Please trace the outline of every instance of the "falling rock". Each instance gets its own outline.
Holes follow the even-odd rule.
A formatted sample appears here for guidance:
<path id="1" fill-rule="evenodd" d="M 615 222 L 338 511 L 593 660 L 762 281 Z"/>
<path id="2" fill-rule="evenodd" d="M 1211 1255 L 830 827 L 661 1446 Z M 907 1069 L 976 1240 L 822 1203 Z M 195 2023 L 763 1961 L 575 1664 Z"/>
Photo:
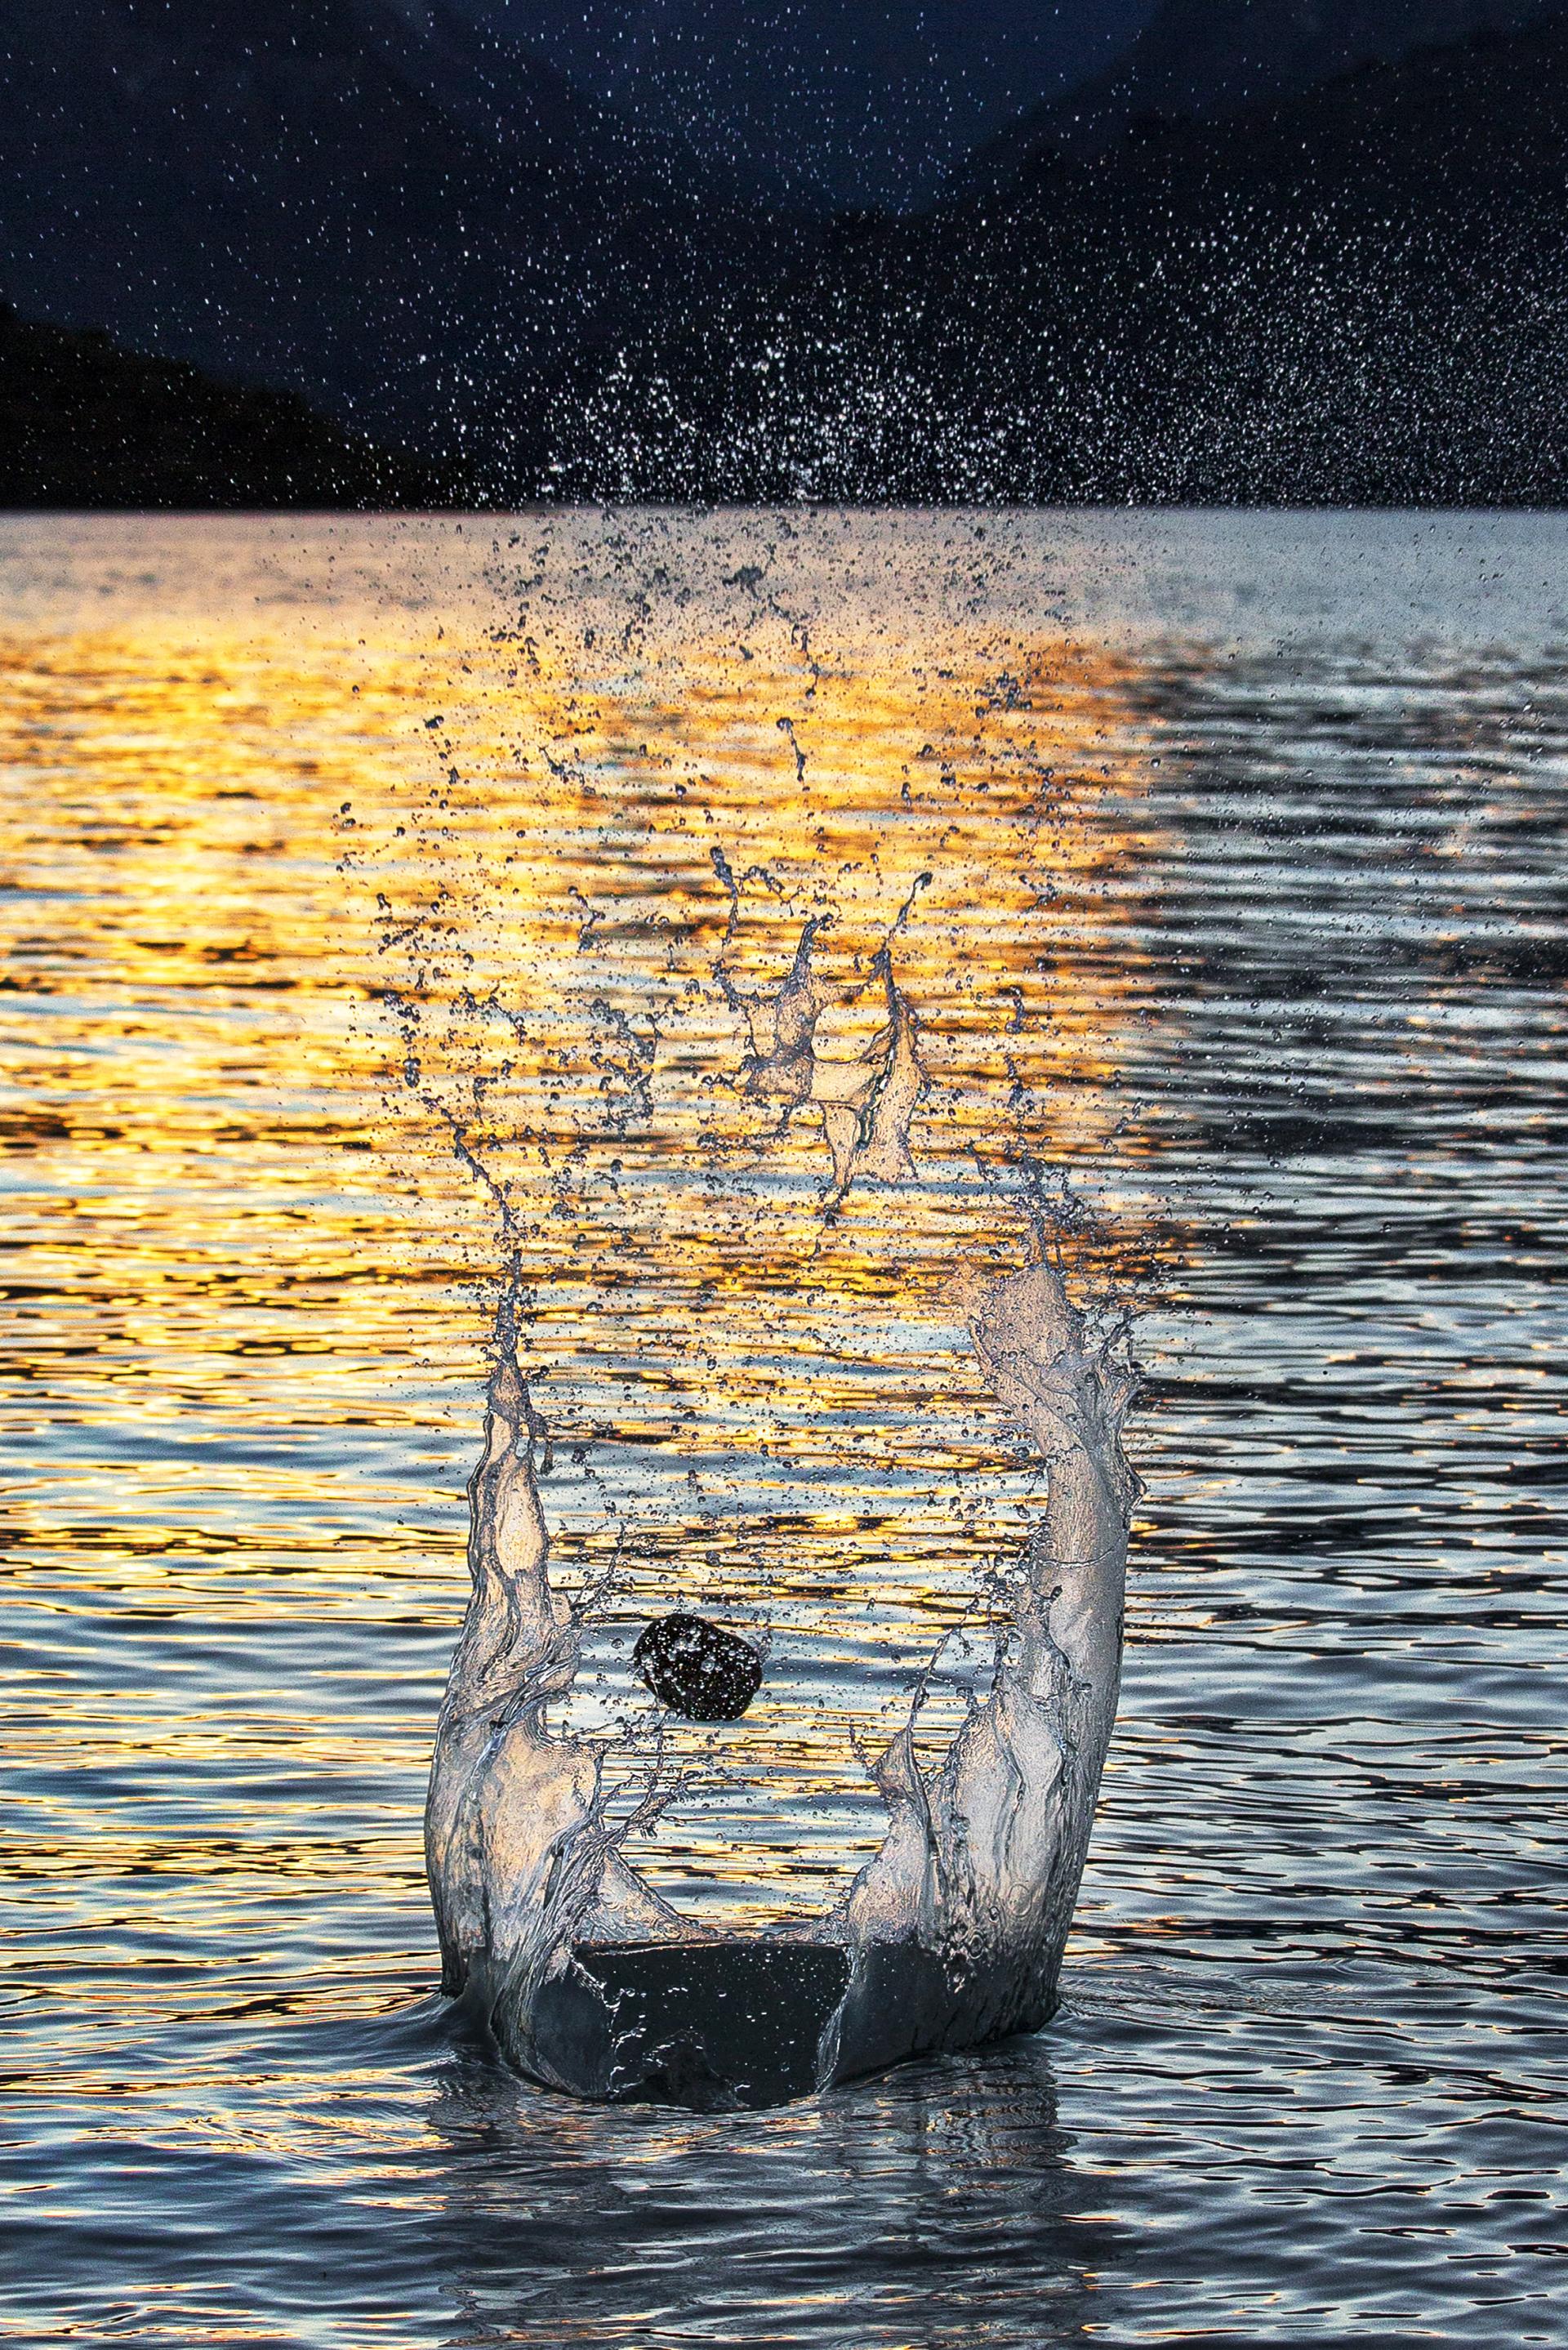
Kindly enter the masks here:
<path id="1" fill-rule="evenodd" d="M 742 1717 L 762 1684 L 762 1658 L 747 1642 L 695 1616 L 676 1612 L 646 1627 L 633 1651 L 633 1667 L 661 1705 L 695 1721 L 709 1722 L 733 1721 Z"/>

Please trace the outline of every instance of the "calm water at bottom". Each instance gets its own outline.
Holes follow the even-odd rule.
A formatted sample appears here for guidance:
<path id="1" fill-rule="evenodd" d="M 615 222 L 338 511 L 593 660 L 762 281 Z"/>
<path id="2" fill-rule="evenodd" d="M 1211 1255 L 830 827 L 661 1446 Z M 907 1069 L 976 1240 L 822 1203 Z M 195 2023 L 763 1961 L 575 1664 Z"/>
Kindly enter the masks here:
<path id="1" fill-rule="evenodd" d="M 1124 1700 L 1055 2026 L 1041 2036 L 742 2118 L 577 2108 L 503 2074 L 441 2010 L 418 1857 L 421 1771 L 461 1593 L 461 1483 L 472 1451 L 476 1331 L 445 1191 L 379 1167 L 354 1093 L 371 1085 L 341 1001 L 356 952 L 327 813 L 416 768 L 431 699 L 482 563 L 441 524 L 409 544 L 380 525 L 0 522 L 6 1192 L 4 2133 L 6 2340 L 294 2345 L 811 2344 L 857 2350 L 995 2344 L 1568 2342 L 1562 1462 L 1568 959 L 1568 523 L 1560 517 L 1140 516 L 991 522 L 1015 601 L 997 628 L 1101 639 L 1115 659 L 1074 676 L 1082 764 L 1108 781 L 1081 937 L 1051 943 L 1130 1115 L 1078 1126 L 1076 1173 L 1112 1202 L 1158 1177 L 1179 1260 L 1149 1334 Z M 870 579 L 936 577 L 968 525 L 945 517 L 804 521 L 781 555 L 766 517 L 685 524 L 711 574 L 742 573 L 732 540 L 767 536 L 784 602 L 822 595 L 814 531 L 859 549 Z"/>

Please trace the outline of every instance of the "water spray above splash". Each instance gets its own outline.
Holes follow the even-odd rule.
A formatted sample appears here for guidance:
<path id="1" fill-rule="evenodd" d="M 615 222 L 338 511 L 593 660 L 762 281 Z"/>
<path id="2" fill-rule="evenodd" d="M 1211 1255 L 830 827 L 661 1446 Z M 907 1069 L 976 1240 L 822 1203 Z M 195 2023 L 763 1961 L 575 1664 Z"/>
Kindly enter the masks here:
<path id="1" fill-rule="evenodd" d="M 907 904 L 887 940 L 871 959 L 871 977 L 886 993 L 887 1023 L 864 1053 L 851 1059 L 832 1058 L 817 1051 L 816 1029 L 823 1014 L 842 996 L 850 1001 L 862 991 L 836 989 L 813 969 L 814 946 L 832 917 L 819 915 L 805 922 L 791 969 L 776 993 L 745 996 L 721 962 L 715 971 L 726 1002 L 745 1022 L 750 1047 L 743 1063 L 745 1094 L 752 1099 L 778 1101 L 784 1126 L 802 1107 L 815 1108 L 832 1158 L 832 1182 L 826 1204 L 829 1215 L 837 1210 L 857 1177 L 894 1182 L 914 1176 L 909 1128 L 929 1083 L 919 1049 L 919 1023 L 893 978 L 891 941 L 909 911 Z"/>

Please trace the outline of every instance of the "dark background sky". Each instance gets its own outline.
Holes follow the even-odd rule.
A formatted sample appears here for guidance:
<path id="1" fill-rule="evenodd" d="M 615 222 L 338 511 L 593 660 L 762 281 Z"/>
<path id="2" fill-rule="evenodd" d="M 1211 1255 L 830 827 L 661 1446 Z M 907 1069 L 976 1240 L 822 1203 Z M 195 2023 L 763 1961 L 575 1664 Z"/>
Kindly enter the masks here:
<path id="1" fill-rule="evenodd" d="M 462 0 L 471 13 L 536 47 L 587 88 L 635 111 L 842 204 L 907 203 L 934 192 L 947 166 L 1002 123 L 1107 63 L 1154 12 L 1154 0 Z"/>

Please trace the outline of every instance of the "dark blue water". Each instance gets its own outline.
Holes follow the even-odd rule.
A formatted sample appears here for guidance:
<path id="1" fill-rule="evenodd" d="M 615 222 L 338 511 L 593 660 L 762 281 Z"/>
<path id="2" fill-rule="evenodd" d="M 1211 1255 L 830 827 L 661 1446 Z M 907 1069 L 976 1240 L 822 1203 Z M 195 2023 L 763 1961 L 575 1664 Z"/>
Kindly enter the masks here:
<path id="1" fill-rule="evenodd" d="M 450 1253 L 340 1105 L 363 1080 L 290 811 L 296 790 L 338 805 L 404 738 L 344 712 L 354 639 L 267 637 L 232 586 L 224 625 L 180 601 L 203 530 L 213 572 L 248 579 L 254 525 L 11 525 L 2 531 L 6 1086 L 5 2116 L 7 2338 L 187 2345 L 819 2344 L 843 2350 L 1077 2343 L 1558 2344 L 1568 2338 L 1563 1998 L 1568 1956 L 1564 1789 L 1563 1262 L 1568 1190 L 1568 524 L 1556 517 L 1193 517 L 1016 528 L 1066 546 L 1080 629 L 1116 647 L 1104 728 L 1140 746 L 1111 924 L 1079 959 L 1078 989 L 1113 1003 L 1126 1131 L 1095 1160 L 1164 1201 L 1165 1293 L 1152 1307 L 1124 1695 L 1056 2024 L 1044 2035 L 739 2118 L 574 2106 L 508 2076 L 442 2012 L 417 1844 L 429 1727 L 461 1595 L 459 1483 L 472 1451 L 472 1326 L 452 1304 Z M 430 672 L 370 647 L 358 702 L 417 714 Z M 326 608 L 328 551 L 303 540 L 266 557 Z"/>

